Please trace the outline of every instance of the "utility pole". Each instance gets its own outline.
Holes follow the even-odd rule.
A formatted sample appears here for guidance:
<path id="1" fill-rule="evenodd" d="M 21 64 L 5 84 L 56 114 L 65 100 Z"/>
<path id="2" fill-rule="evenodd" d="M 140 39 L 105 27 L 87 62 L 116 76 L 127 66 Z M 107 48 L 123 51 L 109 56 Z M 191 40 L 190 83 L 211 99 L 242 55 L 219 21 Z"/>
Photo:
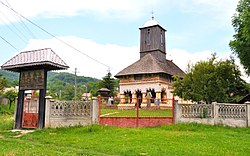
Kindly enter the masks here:
<path id="1" fill-rule="evenodd" d="M 77 87 L 76 76 L 77 78 L 76 72 L 77 74 L 77 68 L 75 68 L 75 81 L 74 94 L 74 99 L 76 102 L 76 97 Z"/>
<path id="2" fill-rule="evenodd" d="M 62 94 L 60 89 L 59 94 L 59 98 L 61 101 L 61 96 Z"/>

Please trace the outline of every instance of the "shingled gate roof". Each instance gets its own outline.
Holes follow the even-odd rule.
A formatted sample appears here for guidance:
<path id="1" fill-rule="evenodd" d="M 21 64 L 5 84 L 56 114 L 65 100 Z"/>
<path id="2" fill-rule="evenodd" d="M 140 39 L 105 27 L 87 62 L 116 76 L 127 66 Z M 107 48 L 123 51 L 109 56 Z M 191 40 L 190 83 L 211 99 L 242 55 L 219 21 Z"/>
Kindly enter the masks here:
<path id="1" fill-rule="evenodd" d="M 141 74 L 146 74 L 161 73 L 165 73 L 171 75 L 176 75 L 182 77 L 184 76 L 184 72 L 176 65 L 171 61 L 166 59 L 164 62 L 160 61 L 155 58 L 150 54 L 147 54 L 139 60 L 134 63 L 121 71 L 117 74 L 114 76 L 117 77 L 128 75 Z"/>
<path id="2" fill-rule="evenodd" d="M 55 70 L 66 69 L 70 67 L 50 48 L 46 48 L 44 49 L 35 50 L 29 51 L 25 51 L 18 54 L 5 63 L 0 67 L 3 69 L 8 70 L 16 72 L 20 72 L 21 70 L 34 69 L 42 69 Z"/>

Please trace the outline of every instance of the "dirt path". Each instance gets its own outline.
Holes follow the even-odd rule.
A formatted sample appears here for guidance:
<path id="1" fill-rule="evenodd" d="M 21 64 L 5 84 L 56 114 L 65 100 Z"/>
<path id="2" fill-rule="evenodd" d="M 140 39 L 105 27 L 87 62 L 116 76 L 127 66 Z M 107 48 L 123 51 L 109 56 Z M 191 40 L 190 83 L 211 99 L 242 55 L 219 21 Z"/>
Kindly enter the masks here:
<path id="1" fill-rule="evenodd" d="M 101 115 L 100 116 L 100 117 L 109 116 L 110 115 L 120 113 L 118 112 L 111 112 L 113 113 L 109 113 Z"/>
<path id="2" fill-rule="evenodd" d="M 21 133 L 15 136 L 12 136 L 16 138 L 17 138 L 22 136 L 26 134 L 34 132 L 36 130 L 24 130 L 14 129 L 9 131 L 14 132 L 19 132 Z"/>

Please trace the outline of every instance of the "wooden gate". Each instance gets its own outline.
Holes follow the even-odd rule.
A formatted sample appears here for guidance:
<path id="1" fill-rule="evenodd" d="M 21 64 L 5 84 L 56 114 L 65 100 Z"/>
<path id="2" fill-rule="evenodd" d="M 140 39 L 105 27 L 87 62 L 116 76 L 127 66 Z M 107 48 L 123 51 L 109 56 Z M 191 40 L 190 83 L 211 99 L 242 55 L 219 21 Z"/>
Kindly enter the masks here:
<path id="1" fill-rule="evenodd" d="M 38 120 L 38 110 L 39 102 L 39 98 L 35 97 L 25 97 L 24 100 L 23 114 L 22 123 L 22 127 L 25 128 L 37 128 Z"/>
<path id="2" fill-rule="evenodd" d="M 165 103 L 162 102 L 160 103 L 156 101 L 155 103 L 151 103 L 150 107 L 147 107 L 147 104 L 145 104 L 137 105 L 138 101 L 144 101 L 147 99 L 141 99 L 131 100 L 132 101 L 137 101 L 137 103 L 135 103 L 115 104 L 115 98 L 112 105 L 111 102 L 110 104 L 109 99 L 99 97 L 98 99 L 99 103 L 99 124 L 104 125 L 112 126 L 125 127 L 151 127 L 164 125 L 173 124 L 174 122 L 174 97 L 170 99 L 164 99 Z M 152 99 L 150 100 L 154 101 L 157 99 Z M 121 102 L 121 99 L 116 100 Z M 130 101 L 130 100 L 126 100 L 127 101 L 131 102 Z"/>

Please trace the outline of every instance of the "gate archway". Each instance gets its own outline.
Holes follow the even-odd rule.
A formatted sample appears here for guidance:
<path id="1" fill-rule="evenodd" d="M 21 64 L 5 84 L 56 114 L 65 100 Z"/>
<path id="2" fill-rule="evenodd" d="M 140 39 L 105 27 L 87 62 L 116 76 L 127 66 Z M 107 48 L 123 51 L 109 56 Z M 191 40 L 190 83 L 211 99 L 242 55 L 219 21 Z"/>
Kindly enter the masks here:
<path id="1" fill-rule="evenodd" d="M 1 66 L 2 69 L 20 73 L 19 78 L 19 85 L 18 100 L 16 108 L 15 124 L 14 128 L 18 129 L 25 128 L 43 128 L 45 123 L 45 100 L 47 81 L 47 72 L 50 70 L 57 70 L 70 68 L 53 50 L 49 48 L 42 49 L 22 52 L 17 55 L 11 59 Z M 30 103 L 29 104 L 26 93 L 30 90 L 38 90 L 39 94 L 36 102 Z M 36 108 L 35 112 L 30 110 Z M 31 104 L 36 104 L 33 108 Z"/>

